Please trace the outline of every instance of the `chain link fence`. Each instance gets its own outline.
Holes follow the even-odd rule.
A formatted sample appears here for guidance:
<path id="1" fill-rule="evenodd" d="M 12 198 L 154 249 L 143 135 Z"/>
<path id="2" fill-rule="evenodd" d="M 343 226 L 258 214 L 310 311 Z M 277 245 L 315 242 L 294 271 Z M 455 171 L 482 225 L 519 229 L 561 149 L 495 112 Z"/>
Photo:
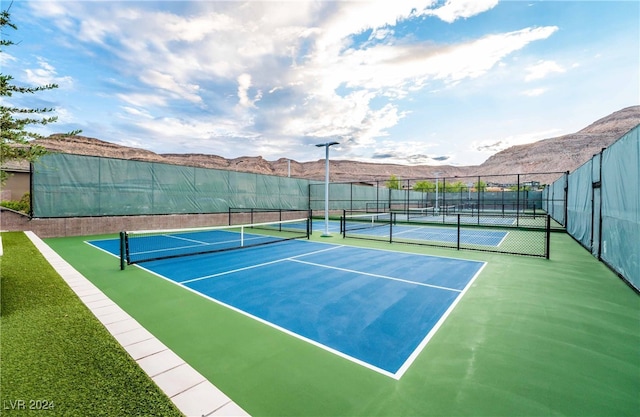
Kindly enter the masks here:
<path id="1" fill-rule="evenodd" d="M 478 224 L 461 214 L 450 216 L 457 220 L 446 224 L 437 224 L 414 221 L 400 213 L 390 212 L 367 213 L 360 211 L 348 211 L 344 210 L 340 220 L 340 230 L 344 237 L 408 244 L 450 248 L 460 250 L 469 250 L 541 257 L 549 259 L 550 247 L 551 219 L 549 215 L 538 216 L 544 226 L 540 227 L 517 227 L 501 224 L 507 218 L 502 216 L 495 219 L 501 221 L 483 222 Z M 517 221 L 513 217 L 512 222 Z"/>

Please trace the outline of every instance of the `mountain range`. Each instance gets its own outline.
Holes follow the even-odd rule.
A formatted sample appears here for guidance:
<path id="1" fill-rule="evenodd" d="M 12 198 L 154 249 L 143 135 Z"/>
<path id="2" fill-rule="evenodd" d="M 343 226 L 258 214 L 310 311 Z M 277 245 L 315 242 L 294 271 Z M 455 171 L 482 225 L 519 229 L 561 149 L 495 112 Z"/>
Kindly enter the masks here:
<path id="1" fill-rule="evenodd" d="M 386 181 L 393 175 L 400 179 L 425 179 L 438 177 L 459 177 L 464 182 L 469 182 L 463 177 L 471 177 L 508 174 L 527 174 L 536 173 L 536 175 L 522 175 L 521 182 L 534 180 L 546 184 L 553 182 L 562 172 L 574 170 L 640 123 L 640 105 L 624 108 L 598 120 L 576 133 L 542 140 L 529 144 L 514 146 L 495 154 L 478 166 L 457 166 L 445 165 L 431 166 L 421 165 L 417 166 L 371 163 L 343 160 L 332 160 L 330 168 L 332 182 L 363 181 L 367 182 Z M 198 154 L 157 154 L 147 150 L 122 146 L 94 138 L 75 136 L 52 135 L 46 138 L 33 141 L 52 151 L 86 155 L 165 163 L 273 175 L 320 180 L 324 180 L 325 166 L 324 159 L 308 162 L 299 162 L 283 158 L 271 162 L 261 157 L 243 157 L 228 159 L 216 155 Z"/>

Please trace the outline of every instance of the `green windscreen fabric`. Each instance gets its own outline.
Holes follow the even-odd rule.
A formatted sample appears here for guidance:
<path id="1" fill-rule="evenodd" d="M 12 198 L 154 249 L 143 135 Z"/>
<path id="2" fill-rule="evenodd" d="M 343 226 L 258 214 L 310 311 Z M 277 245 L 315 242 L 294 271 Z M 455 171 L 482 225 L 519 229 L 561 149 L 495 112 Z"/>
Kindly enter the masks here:
<path id="1" fill-rule="evenodd" d="M 612 145 L 570 174 L 567 179 L 567 231 L 595 256 L 601 259 L 622 276 L 632 286 L 640 292 L 640 126 L 636 126 Z M 558 196 L 565 184 L 565 178 L 561 178 L 545 190 L 543 197 L 547 209 L 556 220 L 560 211 Z"/>
<path id="2" fill-rule="evenodd" d="M 447 207 L 455 211 L 465 210 L 470 211 L 479 209 L 486 211 L 538 210 L 543 208 L 543 191 L 525 191 L 518 192 L 509 190 L 493 192 L 483 191 L 477 192 L 467 188 L 462 188 L 457 191 L 417 191 L 410 189 L 390 189 L 373 182 L 369 184 L 363 183 L 331 183 L 329 189 L 330 210 L 364 210 L 368 211 L 397 210 L 404 210 L 412 208 L 427 208 L 436 206 L 436 199 L 438 207 Z M 310 182 L 310 201 L 311 209 L 319 210 L 324 208 L 325 183 L 321 182 Z M 564 186 L 562 188 L 562 202 L 564 202 Z M 564 212 L 564 204 L 559 211 Z"/>
<path id="3" fill-rule="evenodd" d="M 330 210 L 365 210 L 372 211 L 387 208 L 389 204 L 389 189 L 385 187 L 379 187 L 370 185 L 354 183 L 331 183 L 329 186 L 329 206 Z M 325 202 L 325 182 L 310 181 L 310 205 L 312 210 L 323 210 Z"/>
<path id="4" fill-rule="evenodd" d="M 157 163 L 65 154 L 46 154 L 33 165 L 32 186 L 32 216 L 42 218 L 129 215 L 206 213 L 226 212 L 230 207 L 303 210 L 308 209 L 308 180 Z"/>
<path id="5" fill-rule="evenodd" d="M 577 169 L 568 177 L 567 214 L 567 222 L 566 226 L 569 233 L 586 247 L 591 247 L 593 214 L 593 205 L 592 201 L 593 197 L 592 186 L 592 162 L 591 160 Z"/>
<path id="6" fill-rule="evenodd" d="M 602 152 L 602 218 L 601 257 L 618 272 L 626 278 L 636 289 L 640 289 L 640 126 L 638 126 Z"/>

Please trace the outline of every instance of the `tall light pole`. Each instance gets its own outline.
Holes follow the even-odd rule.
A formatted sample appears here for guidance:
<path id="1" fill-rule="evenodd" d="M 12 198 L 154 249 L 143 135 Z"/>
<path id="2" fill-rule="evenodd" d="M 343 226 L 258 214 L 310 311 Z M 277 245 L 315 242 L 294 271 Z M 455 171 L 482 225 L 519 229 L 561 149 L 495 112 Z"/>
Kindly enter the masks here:
<path id="1" fill-rule="evenodd" d="M 329 228 L 329 147 L 333 145 L 337 145 L 340 143 L 334 141 L 321 144 L 316 144 L 317 147 L 325 147 L 326 152 L 325 157 L 325 230 L 322 236 L 325 237 L 330 237 Z"/>

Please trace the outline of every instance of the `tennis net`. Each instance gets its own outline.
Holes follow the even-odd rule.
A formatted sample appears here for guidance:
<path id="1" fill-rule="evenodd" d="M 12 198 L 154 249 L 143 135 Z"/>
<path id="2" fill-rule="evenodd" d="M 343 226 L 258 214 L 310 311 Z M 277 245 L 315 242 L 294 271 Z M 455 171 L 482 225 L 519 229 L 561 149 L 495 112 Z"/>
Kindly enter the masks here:
<path id="1" fill-rule="evenodd" d="M 347 215 L 346 212 L 341 218 L 341 233 L 348 231 L 389 226 L 394 220 L 394 213 L 386 212 L 364 213 L 351 214 Z"/>
<path id="2" fill-rule="evenodd" d="M 310 232 L 310 222 L 308 217 L 299 219 L 249 224 L 239 225 L 163 230 L 127 231 L 120 233 L 120 247 L 121 269 L 127 264 L 132 264 L 170 258 L 232 250 L 280 242 L 293 239 L 309 238 Z"/>
<path id="3" fill-rule="evenodd" d="M 345 210 L 341 219 L 343 238 L 361 239 L 418 245 L 442 247 L 490 252 L 516 254 L 549 258 L 550 249 L 550 216 L 546 215 L 545 228 L 505 225 L 499 222 L 472 224 L 465 222 L 466 218 L 461 213 L 455 216 L 456 220 L 454 224 L 443 223 L 439 224 L 426 221 L 417 221 L 407 218 L 406 214 L 398 212 L 385 213 L 351 214 Z"/>

